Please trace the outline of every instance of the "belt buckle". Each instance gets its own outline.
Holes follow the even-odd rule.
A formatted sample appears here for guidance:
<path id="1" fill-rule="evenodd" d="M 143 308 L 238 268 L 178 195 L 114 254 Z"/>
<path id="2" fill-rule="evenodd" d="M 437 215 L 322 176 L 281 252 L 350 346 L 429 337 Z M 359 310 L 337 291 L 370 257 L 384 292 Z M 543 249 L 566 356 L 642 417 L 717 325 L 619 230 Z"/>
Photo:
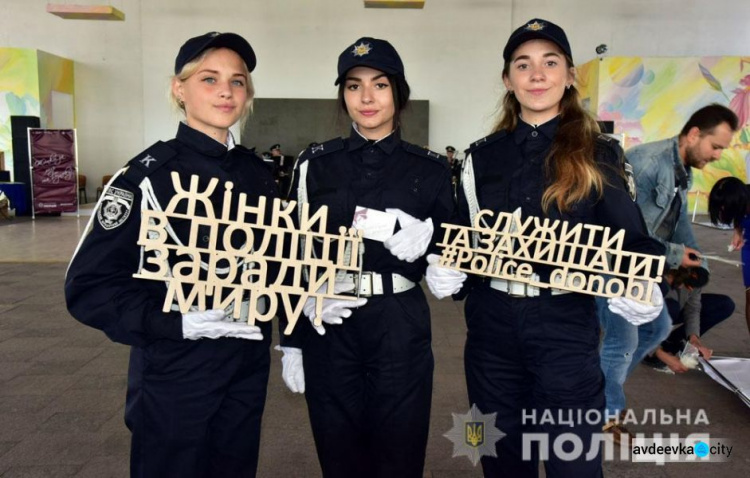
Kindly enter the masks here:
<path id="1" fill-rule="evenodd" d="M 528 297 L 527 290 L 527 284 L 519 281 L 508 280 L 507 285 L 508 283 L 508 295 L 515 297 Z"/>
<path id="2" fill-rule="evenodd" d="M 363 297 L 368 298 L 373 296 L 373 273 L 370 271 L 366 271 L 364 272 L 360 272 L 355 278 L 355 285 L 356 289 L 357 297 Z M 369 292 L 366 293 L 361 290 L 363 285 L 369 285 Z"/>

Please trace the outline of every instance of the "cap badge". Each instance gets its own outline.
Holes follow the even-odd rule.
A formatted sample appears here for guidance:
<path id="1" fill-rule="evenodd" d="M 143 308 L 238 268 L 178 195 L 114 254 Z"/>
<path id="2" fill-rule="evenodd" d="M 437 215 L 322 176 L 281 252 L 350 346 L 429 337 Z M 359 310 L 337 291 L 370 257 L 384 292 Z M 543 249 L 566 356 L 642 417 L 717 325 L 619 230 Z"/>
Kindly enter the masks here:
<path id="1" fill-rule="evenodd" d="M 358 45 L 353 46 L 352 54 L 357 57 L 361 57 L 366 55 L 369 54 L 372 49 L 371 45 L 368 43 L 363 42 Z"/>
<path id="2" fill-rule="evenodd" d="M 526 28 L 524 28 L 528 31 L 539 31 L 545 28 L 546 25 L 544 23 L 540 23 L 536 20 L 535 22 L 527 24 Z"/>
<path id="3" fill-rule="evenodd" d="M 213 32 L 209 35 L 212 37 L 215 37 L 220 35 L 220 33 L 218 32 Z"/>

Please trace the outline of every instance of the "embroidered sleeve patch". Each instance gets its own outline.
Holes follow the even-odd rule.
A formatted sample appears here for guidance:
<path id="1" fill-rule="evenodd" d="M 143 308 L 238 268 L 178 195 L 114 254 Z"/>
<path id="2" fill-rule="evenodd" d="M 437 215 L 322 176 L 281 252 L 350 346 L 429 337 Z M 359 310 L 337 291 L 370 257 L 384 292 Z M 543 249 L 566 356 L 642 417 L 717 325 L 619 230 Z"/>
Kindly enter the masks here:
<path id="1" fill-rule="evenodd" d="M 134 193 L 111 186 L 106 189 L 97 213 L 97 217 L 100 224 L 105 230 L 111 230 L 123 224 L 129 216 L 134 200 Z"/>

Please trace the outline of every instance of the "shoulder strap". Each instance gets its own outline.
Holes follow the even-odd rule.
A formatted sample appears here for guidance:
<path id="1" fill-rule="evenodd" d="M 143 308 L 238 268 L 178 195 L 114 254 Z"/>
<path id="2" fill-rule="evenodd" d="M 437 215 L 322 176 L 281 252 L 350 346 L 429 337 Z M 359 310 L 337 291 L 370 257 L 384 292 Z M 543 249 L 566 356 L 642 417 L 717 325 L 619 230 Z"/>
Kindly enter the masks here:
<path id="1" fill-rule="evenodd" d="M 413 144 L 406 141 L 402 141 L 402 145 L 406 151 L 421 157 L 424 157 L 438 163 L 442 166 L 449 167 L 447 157 L 439 154 L 439 153 L 430 150 Z"/>
<path id="2" fill-rule="evenodd" d="M 472 143 L 470 147 L 464 151 L 467 156 L 477 150 L 495 142 L 503 138 L 508 134 L 506 130 L 502 130 L 491 134 Z"/>
<path id="3" fill-rule="evenodd" d="M 300 162 L 311 159 L 324 156 L 333 152 L 343 149 L 345 145 L 343 138 L 339 137 L 311 147 L 307 148 L 299 155 L 298 160 Z"/>
<path id="4" fill-rule="evenodd" d="M 137 187 L 143 179 L 151 174 L 178 154 L 173 148 L 163 141 L 158 141 L 148 148 L 133 158 L 128 163 L 128 169 L 123 178 Z"/>

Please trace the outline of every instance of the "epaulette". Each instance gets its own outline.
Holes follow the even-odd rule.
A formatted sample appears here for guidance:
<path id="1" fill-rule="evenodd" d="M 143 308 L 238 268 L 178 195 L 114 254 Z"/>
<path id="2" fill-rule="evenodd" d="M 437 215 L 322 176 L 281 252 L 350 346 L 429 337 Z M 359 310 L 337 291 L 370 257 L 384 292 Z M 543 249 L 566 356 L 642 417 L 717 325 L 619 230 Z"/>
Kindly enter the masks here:
<path id="1" fill-rule="evenodd" d="M 329 140 L 323 143 L 312 146 L 304 150 L 298 157 L 298 162 L 320 157 L 324 156 L 333 152 L 339 151 L 344 148 L 344 140 L 340 137 Z"/>
<path id="2" fill-rule="evenodd" d="M 261 155 L 257 152 L 255 147 L 249 148 L 244 146 L 240 144 L 236 144 L 234 149 L 250 157 L 254 160 L 259 160 L 257 161 L 263 162 L 264 161 Z"/>
<path id="3" fill-rule="evenodd" d="M 495 142 L 507 136 L 507 130 L 502 130 L 491 134 L 472 143 L 469 148 L 465 150 L 465 154 L 468 155 L 479 149 Z"/>
<path id="4" fill-rule="evenodd" d="M 439 154 L 426 148 L 421 147 L 405 141 L 402 141 L 402 145 L 406 151 L 421 157 L 425 157 L 437 162 L 446 167 L 449 167 L 449 165 L 447 157 Z"/>
<path id="5" fill-rule="evenodd" d="M 165 164 L 177 154 L 173 148 L 163 141 L 159 141 L 154 144 L 133 158 L 127 163 L 128 167 L 127 172 L 123 177 L 135 185 L 139 185 L 143 179 L 151 174 Z"/>
<path id="6" fill-rule="evenodd" d="M 596 155 L 597 159 L 603 160 L 608 162 L 612 162 L 617 166 L 623 166 L 625 162 L 624 152 L 618 140 L 605 134 L 597 134 L 595 138 L 595 146 L 604 152 L 609 154 L 602 156 L 598 154 Z"/>
<path id="7" fill-rule="evenodd" d="M 615 171 L 617 175 L 623 179 L 626 190 L 634 202 L 636 198 L 637 191 L 634 179 L 633 168 L 627 161 L 623 150 L 618 140 L 605 134 L 597 134 L 595 141 L 595 156 L 596 160 L 603 163 L 610 168 Z"/>

